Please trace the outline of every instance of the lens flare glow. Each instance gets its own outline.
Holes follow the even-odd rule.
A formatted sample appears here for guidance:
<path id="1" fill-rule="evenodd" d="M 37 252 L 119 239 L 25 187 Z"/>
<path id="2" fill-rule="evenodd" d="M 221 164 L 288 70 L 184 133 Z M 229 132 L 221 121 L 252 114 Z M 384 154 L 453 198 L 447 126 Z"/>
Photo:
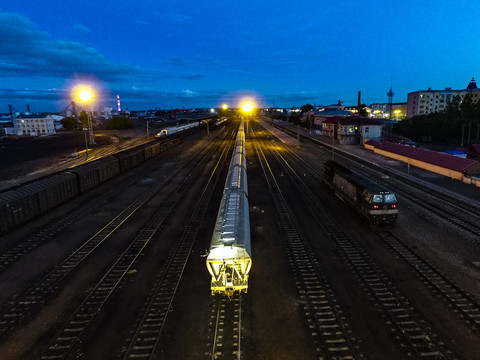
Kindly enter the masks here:
<path id="1" fill-rule="evenodd" d="M 87 102 L 91 100 L 92 98 L 92 94 L 90 90 L 84 89 L 85 90 L 81 90 L 78 94 L 78 96 L 82 101 Z"/>
<path id="2" fill-rule="evenodd" d="M 245 103 L 242 108 L 244 112 L 251 112 L 253 109 L 253 105 L 250 103 Z"/>

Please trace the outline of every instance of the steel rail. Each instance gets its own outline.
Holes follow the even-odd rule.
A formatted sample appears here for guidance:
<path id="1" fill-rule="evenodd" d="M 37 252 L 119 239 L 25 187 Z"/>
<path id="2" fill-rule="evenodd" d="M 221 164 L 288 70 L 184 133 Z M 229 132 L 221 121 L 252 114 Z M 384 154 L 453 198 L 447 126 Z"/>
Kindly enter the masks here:
<path id="1" fill-rule="evenodd" d="M 196 162 L 195 167 L 170 195 L 154 217 L 149 220 L 142 231 L 134 240 L 80 304 L 44 351 L 41 356 L 41 360 L 63 359 L 71 354 L 90 325 L 103 309 L 106 302 L 119 287 L 121 282 L 137 260 L 140 255 L 150 243 L 154 235 L 174 209 L 196 177 L 203 169 L 204 162 L 216 148 L 212 146 L 206 154 L 202 156 L 202 161 Z M 178 253 L 189 254 L 180 244 L 176 249 Z M 171 266 L 174 262 L 172 257 L 169 269 L 173 269 L 172 276 L 180 268 Z M 182 271 L 185 261 L 181 265 Z"/>
<path id="2" fill-rule="evenodd" d="M 424 326 L 424 321 L 417 314 L 406 299 L 396 288 L 392 282 L 378 267 L 361 246 L 350 234 L 339 227 L 322 204 L 304 182 L 301 176 L 297 174 L 278 151 L 277 156 L 288 175 L 292 177 L 294 185 L 297 189 L 297 193 L 302 195 L 303 201 L 329 238 L 341 252 L 344 259 L 351 267 L 353 272 L 357 275 L 365 290 L 382 310 L 396 330 L 399 339 L 403 339 L 407 343 L 402 345 L 409 348 L 408 355 L 416 354 L 419 358 L 452 359 L 452 352 L 444 347 L 435 334 Z M 322 217 L 318 217 L 318 213 L 322 213 Z"/>
<path id="3" fill-rule="evenodd" d="M 194 243 L 212 196 L 223 166 L 226 160 L 228 146 L 225 146 L 200 197 L 190 218 L 187 223 L 183 234 L 176 246 L 169 256 L 161 271 L 160 275 L 155 282 L 150 296 L 149 294 L 150 301 L 146 304 L 144 313 L 123 355 L 123 359 L 131 359 L 135 358 L 150 359 L 154 356 L 167 316 L 170 310 Z"/>
<path id="4" fill-rule="evenodd" d="M 255 148 L 269 188 L 273 198 L 281 224 L 284 230 L 286 242 L 288 246 L 291 266 L 297 278 L 298 290 L 301 297 L 305 304 L 305 308 L 309 317 L 310 326 L 316 330 L 312 332 L 313 341 L 318 344 L 317 349 L 320 357 L 328 359 L 361 359 L 361 355 L 357 353 L 356 346 L 350 336 L 349 326 L 338 307 L 334 296 L 322 273 L 305 236 L 302 232 L 294 214 L 283 195 L 282 190 L 261 147 L 254 142 Z"/>
<path id="5" fill-rule="evenodd" d="M 124 223 L 148 201 L 164 187 L 167 182 L 171 181 L 176 175 L 190 164 L 196 164 L 196 167 L 216 148 L 211 144 L 213 140 L 208 143 L 210 147 L 206 155 L 198 154 L 191 158 L 187 159 L 165 177 L 162 182 L 153 187 L 126 207 L 106 225 L 89 239 L 79 248 L 72 253 L 58 265 L 48 271 L 32 283 L 30 287 L 21 294 L 16 296 L 5 304 L 0 308 L 0 337 L 2 338 L 32 315 L 38 309 L 53 297 L 54 293 L 57 292 L 60 284 L 68 275 L 77 270 L 80 265 L 107 239 L 115 232 L 119 230 Z"/>

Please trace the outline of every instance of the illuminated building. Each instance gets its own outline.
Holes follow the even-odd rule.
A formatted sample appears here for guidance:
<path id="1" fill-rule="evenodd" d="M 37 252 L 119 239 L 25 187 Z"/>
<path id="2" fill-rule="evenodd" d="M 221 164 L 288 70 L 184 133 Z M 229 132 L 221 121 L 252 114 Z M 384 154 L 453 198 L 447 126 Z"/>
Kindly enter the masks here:
<path id="1" fill-rule="evenodd" d="M 423 90 L 408 93 L 407 104 L 407 118 L 409 118 L 418 115 L 423 115 L 443 111 L 455 96 L 459 96 L 461 101 L 468 94 L 472 92 L 474 96 L 478 89 L 479 90 L 473 77 L 466 89 L 458 90 L 452 90 L 452 88 L 446 88 L 443 90 L 433 90 L 430 88 Z"/>
<path id="2" fill-rule="evenodd" d="M 49 115 L 20 115 L 14 119 L 14 124 L 16 131 L 17 135 L 25 135 L 34 136 L 55 134 L 57 132 L 55 131 L 54 118 Z"/>

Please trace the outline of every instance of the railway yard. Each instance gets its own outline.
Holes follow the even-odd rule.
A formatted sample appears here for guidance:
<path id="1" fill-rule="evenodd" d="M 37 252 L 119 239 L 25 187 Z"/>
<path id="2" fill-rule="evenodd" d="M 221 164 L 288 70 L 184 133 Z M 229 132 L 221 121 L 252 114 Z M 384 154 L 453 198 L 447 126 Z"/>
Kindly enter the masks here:
<path id="1" fill-rule="evenodd" d="M 433 174 L 419 177 L 397 170 L 402 166 L 389 160 L 374 164 L 366 157 L 332 149 L 314 141 L 279 140 L 276 129 L 262 121 L 249 120 L 245 132 L 252 263 L 247 292 L 228 297 L 223 294 L 212 295 L 206 260 L 240 121 L 232 119 L 206 132 L 203 128 L 185 137 L 180 143 L 34 219 L 0 235 L 0 356 L 2 360 L 31 359 L 296 359 L 480 359 L 480 189 L 457 183 L 447 190 L 439 186 L 452 181 Z M 398 198 L 398 218 L 394 227 L 369 226 L 322 183 L 323 162 L 332 158 L 392 190 Z"/>

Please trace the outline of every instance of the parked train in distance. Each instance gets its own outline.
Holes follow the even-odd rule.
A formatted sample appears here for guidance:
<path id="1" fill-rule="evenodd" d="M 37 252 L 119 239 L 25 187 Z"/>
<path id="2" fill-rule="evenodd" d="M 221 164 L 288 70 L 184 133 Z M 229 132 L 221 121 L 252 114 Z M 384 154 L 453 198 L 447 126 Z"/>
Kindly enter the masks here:
<path id="1" fill-rule="evenodd" d="M 234 150 L 228 172 L 223 194 L 210 244 L 206 264 L 211 277 L 211 294 L 223 293 L 230 297 L 236 292 L 247 292 L 249 274 L 252 264 L 250 237 L 248 194 L 246 162 L 245 135 L 242 121 L 238 132 Z"/>
<path id="2" fill-rule="evenodd" d="M 394 225 L 397 219 L 398 213 L 398 209 L 397 200 L 395 194 L 381 185 L 357 173 L 335 161 L 331 160 L 327 160 L 324 164 L 324 171 L 322 181 L 325 184 L 342 200 L 353 209 L 370 224 L 383 225 Z"/>
<path id="3" fill-rule="evenodd" d="M 192 123 L 180 125 L 168 128 L 162 130 L 154 136 L 157 138 L 165 136 L 172 135 L 179 132 L 195 127 L 199 125 L 198 121 Z"/>

